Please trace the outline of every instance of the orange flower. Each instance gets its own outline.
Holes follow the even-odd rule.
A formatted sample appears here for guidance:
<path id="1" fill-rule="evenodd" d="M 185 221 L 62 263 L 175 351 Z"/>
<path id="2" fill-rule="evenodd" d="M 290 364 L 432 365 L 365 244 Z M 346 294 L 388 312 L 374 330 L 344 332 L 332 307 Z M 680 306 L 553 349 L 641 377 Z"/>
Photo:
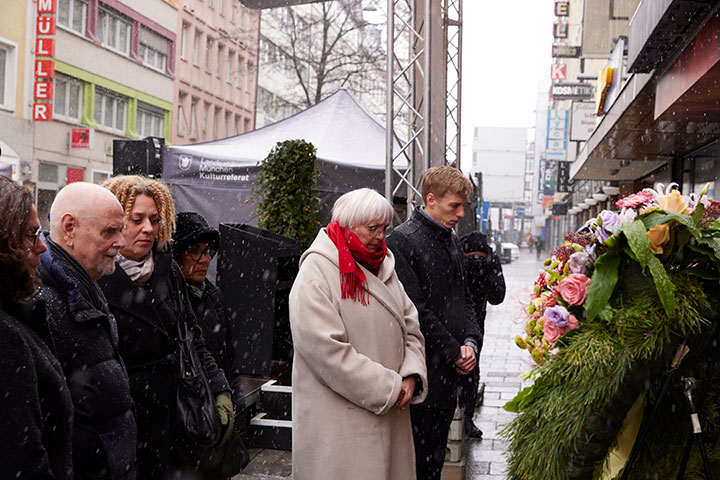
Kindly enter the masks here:
<path id="1" fill-rule="evenodd" d="M 651 228 L 647 233 L 650 244 L 650 249 L 653 254 L 662 254 L 663 250 L 662 246 L 669 240 L 669 226 L 666 222 L 666 224 L 657 225 Z"/>
<path id="2" fill-rule="evenodd" d="M 658 203 L 660 208 L 668 212 L 684 214 L 689 214 L 691 210 L 690 209 L 685 202 L 681 193 L 677 190 L 672 190 L 670 194 L 661 196 L 658 199 Z"/>

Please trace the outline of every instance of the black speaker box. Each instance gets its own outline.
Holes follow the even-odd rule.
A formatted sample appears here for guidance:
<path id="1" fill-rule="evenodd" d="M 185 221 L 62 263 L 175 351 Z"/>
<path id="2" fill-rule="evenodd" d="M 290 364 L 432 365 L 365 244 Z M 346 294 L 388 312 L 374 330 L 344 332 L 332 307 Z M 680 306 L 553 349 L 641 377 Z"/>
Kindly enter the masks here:
<path id="1" fill-rule="evenodd" d="M 162 152 L 165 142 L 164 138 L 158 137 L 147 137 L 141 140 L 113 140 L 113 175 L 138 174 L 145 175 L 152 178 L 160 178 L 162 174 Z"/>

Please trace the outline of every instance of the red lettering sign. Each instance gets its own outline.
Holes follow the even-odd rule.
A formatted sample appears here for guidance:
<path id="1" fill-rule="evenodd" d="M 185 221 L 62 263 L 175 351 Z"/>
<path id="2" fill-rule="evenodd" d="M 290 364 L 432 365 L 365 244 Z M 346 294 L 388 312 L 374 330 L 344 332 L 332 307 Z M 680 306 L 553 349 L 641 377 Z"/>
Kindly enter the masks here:
<path id="1" fill-rule="evenodd" d="M 35 100 L 53 100 L 53 82 L 35 82 L 33 91 Z"/>
<path id="2" fill-rule="evenodd" d="M 71 148 L 90 148 L 90 137 L 91 133 L 89 128 L 73 128 L 71 132 Z"/>
<path id="3" fill-rule="evenodd" d="M 36 31 L 37 35 L 56 35 L 56 18 L 48 16 L 38 16 L 36 24 Z"/>
<path id="4" fill-rule="evenodd" d="M 47 57 L 55 57 L 55 39 L 49 38 L 37 38 L 35 46 L 36 56 Z"/>
<path id="5" fill-rule="evenodd" d="M 551 80 L 562 80 L 566 79 L 567 65 L 565 64 L 551 64 Z"/>
<path id="6" fill-rule="evenodd" d="M 57 11 L 57 0 L 37 0 L 37 14 L 55 14 Z"/>
<path id="7" fill-rule="evenodd" d="M 52 121 L 52 115 L 53 107 L 51 103 L 34 103 L 33 106 L 33 121 Z"/>
<path id="8" fill-rule="evenodd" d="M 35 77 L 44 78 L 54 78 L 55 74 L 54 61 L 52 60 L 35 60 Z"/>

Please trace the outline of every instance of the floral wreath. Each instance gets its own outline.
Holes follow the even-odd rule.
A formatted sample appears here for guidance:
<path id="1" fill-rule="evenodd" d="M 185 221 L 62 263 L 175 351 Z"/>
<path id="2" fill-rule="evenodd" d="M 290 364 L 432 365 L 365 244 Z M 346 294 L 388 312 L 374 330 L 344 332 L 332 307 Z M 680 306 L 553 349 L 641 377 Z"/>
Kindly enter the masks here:
<path id="1" fill-rule="evenodd" d="M 534 381 L 505 406 L 506 410 L 519 413 L 500 434 L 508 440 L 508 479 L 618 478 L 623 468 L 612 465 L 611 456 L 626 455 L 617 453 L 632 421 L 632 405 L 653 405 L 668 372 L 703 379 L 705 408 L 701 418 L 706 438 L 717 439 L 720 429 L 720 377 L 710 365 L 720 347 L 712 343 L 720 301 L 720 202 L 707 198 L 708 185 L 699 193 L 683 197 L 672 183 L 667 188 L 647 189 L 617 201 L 618 211 L 605 210 L 585 224 L 578 232 L 566 234 L 564 241 L 544 263 L 525 312 L 524 335 L 516 336 L 516 346 L 528 350 L 535 366 L 525 377 Z M 692 431 L 688 408 L 680 391 L 671 391 L 668 401 L 657 401 L 661 413 L 654 420 L 629 478 L 675 478 Z M 710 442 L 709 458 L 714 471 L 720 475 L 720 443 Z M 702 472 L 701 457 L 696 449 L 691 453 L 686 472 Z M 691 354 L 673 359 L 676 350 L 685 338 Z"/>

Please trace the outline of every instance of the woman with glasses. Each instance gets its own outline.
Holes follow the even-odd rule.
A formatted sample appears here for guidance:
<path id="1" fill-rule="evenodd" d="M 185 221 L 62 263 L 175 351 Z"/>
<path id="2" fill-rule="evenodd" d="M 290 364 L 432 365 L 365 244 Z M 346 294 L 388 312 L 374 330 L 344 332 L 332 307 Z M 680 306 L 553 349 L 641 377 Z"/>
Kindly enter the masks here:
<path id="1" fill-rule="evenodd" d="M 236 343 L 234 339 L 232 325 L 238 321 L 236 312 L 229 312 L 220 290 L 207 279 L 208 268 L 218 249 L 220 238 L 219 232 L 209 226 L 204 217 L 194 212 L 180 212 L 176 218 L 176 229 L 172 247 L 174 259 L 180 267 L 183 276 L 188 285 L 190 301 L 199 325 L 203 332 L 207 348 L 217 363 L 224 371 L 233 391 L 233 401 L 236 413 L 234 425 L 220 444 L 197 452 L 198 469 L 206 480 L 218 480 L 231 477 L 238 473 L 249 461 L 249 454 L 243 440 L 245 430 L 244 401 L 239 370 L 236 360 Z"/>
<path id="2" fill-rule="evenodd" d="M 0 174 L 0 210 L 3 214 L 3 221 L 0 227 L 0 335 L 0 348 L 3 358 L 0 368 L 0 383 L 2 390 L 0 397 L 0 411 L 4 417 L 0 439 L 0 478 L 15 479 L 71 479 L 73 475 L 71 450 L 73 411 L 73 404 L 60 364 L 51 351 L 52 344 L 42 302 L 32 302 L 39 281 L 35 273 L 46 247 L 38 238 L 40 225 L 36 209 L 32 202 L 32 192 Z"/>
<path id="3" fill-rule="evenodd" d="M 395 258 L 384 242 L 386 229 L 393 216 L 392 206 L 385 198 L 373 190 L 365 188 L 345 193 L 334 203 L 330 225 L 320 231 L 310 247 L 301 257 L 299 271 L 290 293 L 290 322 L 294 345 L 292 413 L 292 463 L 294 480 L 338 479 L 410 480 L 416 478 L 414 449 L 409 404 L 421 403 L 427 395 L 427 375 L 423 335 L 420 330 L 417 311 L 395 273 Z"/>
<path id="4" fill-rule="evenodd" d="M 112 177 L 103 183 L 118 199 L 125 212 L 124 246 L 116 259 L 116 268 L 113 274 L 103 277 L 98 282 L 107 299 L 118 326 L 120 352 L 126 364 L 136 410 L 138 434 L 137 475 L 138 479 L 155 479 L 164 480 L 188 468 L 187 457 L 190 446 L 176 427 L 175 418 L 178 391 L 176 379 L 179 367 L 178 324 L 182 322 L 185 331 L 192 332 L 195 346 L 206 371 L 212 389 L 217 399 L 217 408 L 223 423 L 227 425 L 234 414 L 231 399 L 231 389 L 222 371 L 206 348 L 194 315 L 182 272 L 168 251 L 175 224 L 174 204 L 167 187 L 158 181 L 134 175 Z"/>

